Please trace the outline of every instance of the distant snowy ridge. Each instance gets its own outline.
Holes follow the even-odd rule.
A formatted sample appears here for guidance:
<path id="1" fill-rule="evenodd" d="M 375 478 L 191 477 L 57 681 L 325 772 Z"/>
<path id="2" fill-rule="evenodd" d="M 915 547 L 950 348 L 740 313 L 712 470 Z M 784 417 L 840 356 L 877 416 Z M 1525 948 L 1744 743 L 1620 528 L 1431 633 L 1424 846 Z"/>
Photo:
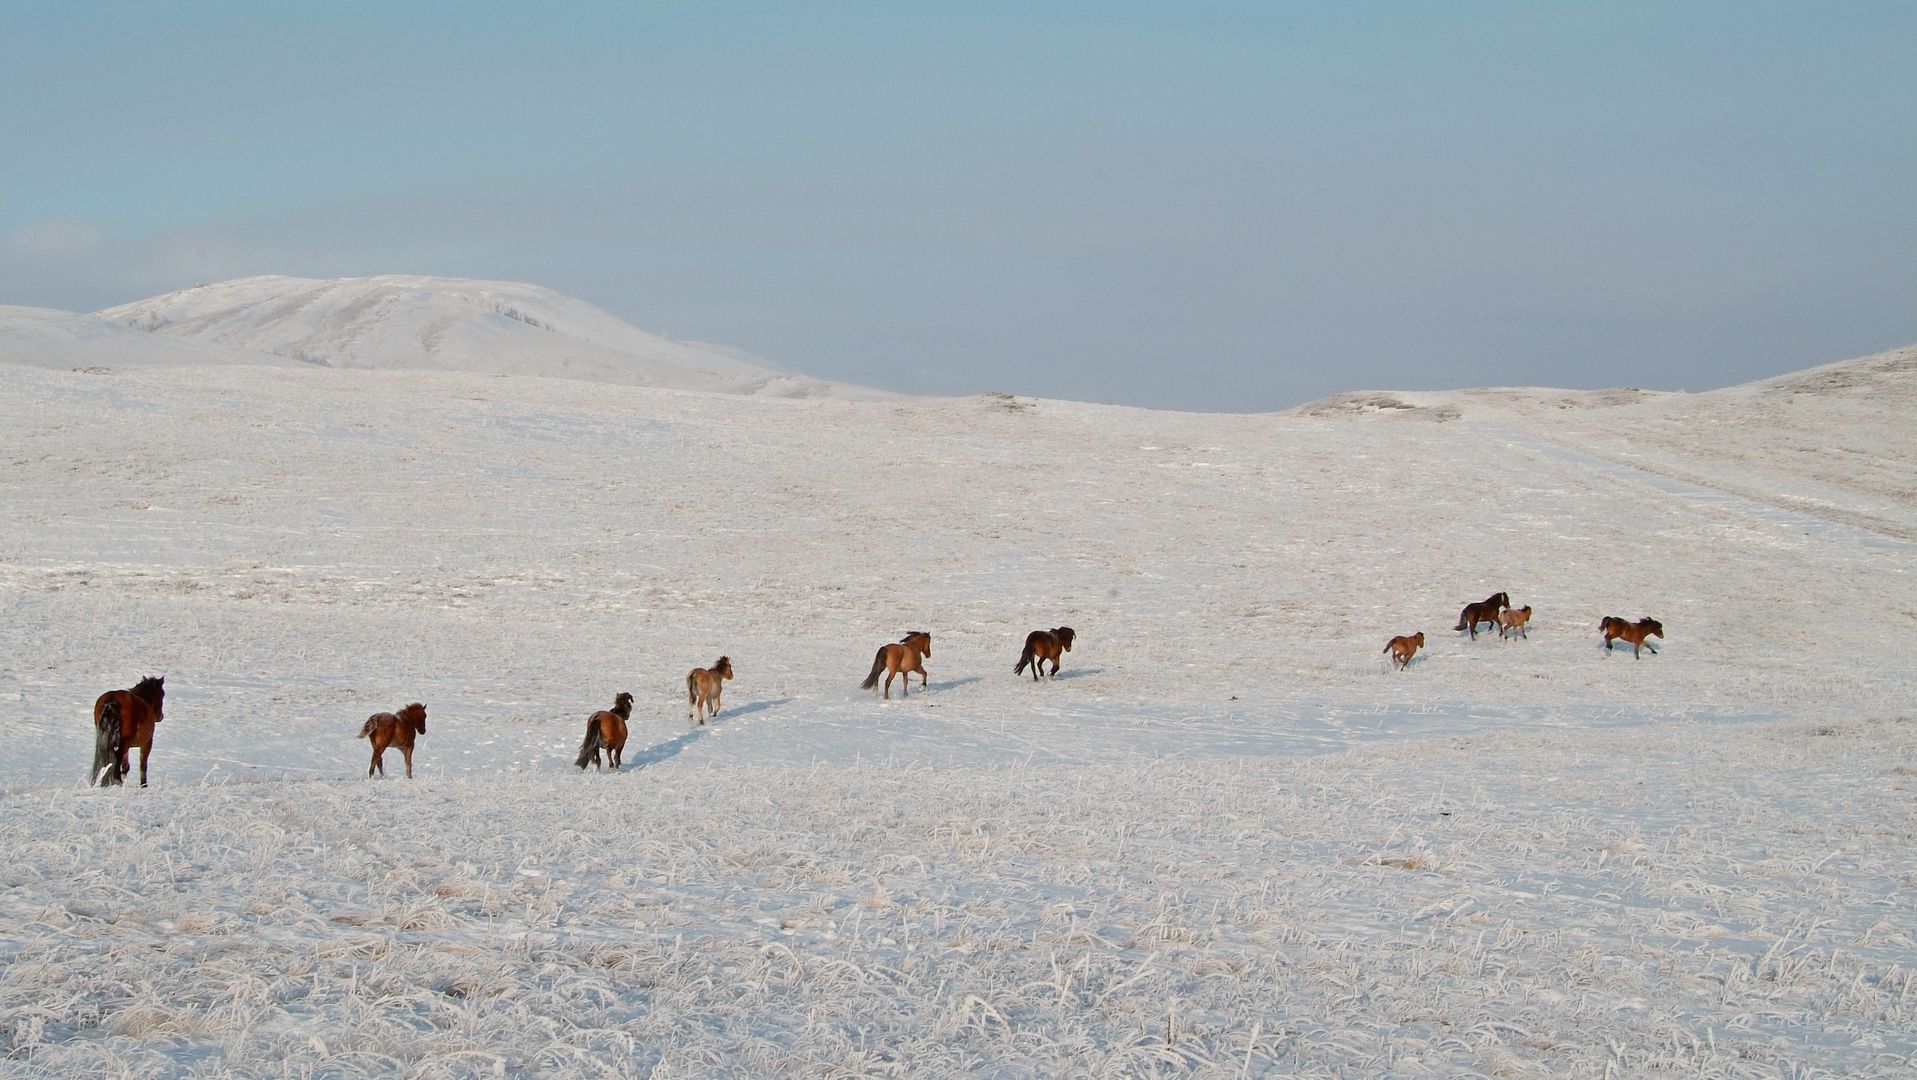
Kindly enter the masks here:
<path id="1" fill-rule="evenodd" d="M 1344 393 L 1291 409 L 1288 416 L 1462 423 L 1514 433 L 1591 453 L 1610 462 L 1904 540 L 1917 540 L 1917 383 L 1917 346 L 1906 347 L 1701 393 L 1655 392 L 1627 388 L 1589 391 L 1524 388 L 1485 388 L 1453 391 Z M 1765 462 L 1761 480 L 1752 474 L 1753 463 Z"/>
<path id="2" fill-rule="evenodd" d="M 133 329 L 172 339 L 255 350 L 310 364 L 343 368 L 459 371 L 488 374 L 560 377 L 648 387 L 790 397 L 881 397 L 878 391 L 777 371 L 735 350 L 670 340 L 638 329 L 589 304 L 537 286 L 515 283 L 386 274 L 367 278 L 313 279 L 268 275 L 207 284 L 104 310 L 98 315 Z"/>
<path id="3" fill-rule="evenodd" d="M 163 337 L 134 330 L 106 318 L 52 309 L 0 305 L 0 363 L 16 363 L 57 369 L 198 364 L 235 364 L 290 365 L 295 362 L 256 350 Z"/>

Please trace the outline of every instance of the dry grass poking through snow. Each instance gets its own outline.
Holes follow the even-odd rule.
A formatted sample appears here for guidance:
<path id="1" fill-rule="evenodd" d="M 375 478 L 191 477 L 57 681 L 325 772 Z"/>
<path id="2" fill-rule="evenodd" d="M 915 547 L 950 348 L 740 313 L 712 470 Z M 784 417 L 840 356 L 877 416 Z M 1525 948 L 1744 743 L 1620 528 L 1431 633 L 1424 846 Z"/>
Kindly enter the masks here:
<path id="1" fill-rule="evenodd" d="M 1835 725 L 1692 726 L 1485 736 L 1374 747 L 1341 756 L 1203 764 L 936 770 L 855 766 L 635 772 L 558 784 L 549 776 L 377 785 L 338 781 L 14 794 L 0 817 L 0 1070 L 17 1076 L 219 1074 L 466 1076 L 547 1072 L 586 1074 L 1407 1075 L 1908 1075 L 1917 1065 L 1917 722 L 1863 720 Z"/>

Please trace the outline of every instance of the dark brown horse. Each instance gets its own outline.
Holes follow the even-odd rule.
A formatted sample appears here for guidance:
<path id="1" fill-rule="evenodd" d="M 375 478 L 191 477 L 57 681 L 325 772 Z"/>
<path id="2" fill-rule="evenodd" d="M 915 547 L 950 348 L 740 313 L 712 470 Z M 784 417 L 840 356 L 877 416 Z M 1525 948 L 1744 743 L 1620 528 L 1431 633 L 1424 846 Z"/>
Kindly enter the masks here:
<path id="1" fill-rule="evenodd" d="M 1635 623 L 1630 623 L 1619 617 L 1607 616 L 1601 620 L 1599 628 L 1603 635 L 1605 648 L 1611 651 L 1614 640 L 1621 639 L 1633 644 L 1635 658 L 1639 658 L 1639 649 L 1647 649 L 1655 656 L 1658 650 L 1646 640 L 1647 636 L 1663 637 L 1661 622 L 1645 616 Z"/>
<path id="2" fill-rule="evenodd" d="M 102 723 L 108 702 L 113 702 L 118 714 L 121 730 L 117 752 L 114 783 L 122 782 L 130 771 L 130 750 L 137 746 L 140 750 L 140 785 L 147 786 L 148 761 L 153 743 L 155 725 L 163 719 L 164 677 L 147 676 L 131 689 L 108 691 L 95 700 L 93 718 L 96 734 Z"/>
<path id="3" fill-rule="evenodd" d="M 589 762 L 596 768 L 600 768 L 600 751 L 605 751 L 607 765 L 615 771 L 621 768 L 623 748 L 628 738 L 628 727 L 633 701 L 631 693 L 619 692 L 612 709 L 597 711 L 589 717 L 576 764 L 582 771 Z"/>
<path id="4" fill-rule="evenodd" d="M 1029 665 L 1034 681 L 1039 681 L 1042 662 L 1049 660 L 1051 664 L 1050 675 L 1057 675 L 1061 653 L 1071 651 L 1075 635 L 1071 627 L 1059 627 L 1051 630 L 1035 630 L 1028 634 L 1019 660 L 1014 670 L 1015 675 L 1022 674 Z"/>
<path id="5" fill-rule="evenodd" d="M 733 678 L 733 670 L 728 656 L 721 656 L 711 668 L 696 668 L 689 672 L 686 681 L 689 706 L 689 720 L 696 719 L 700 726 L 705 726 L 707 713 L 715 718 L 720 709 L 723 681 Z"/>
<path id="6" fill-rule="evenodd" d="M 404 757 L 406 778 L 412 778 L 413 753 L 416 736 L 425 733 L 427 712 L 423 704 L 415 702 L 404 707 L 397 713 L 377 713 L 368 718 L 359 733 L 359 737 L 371 739 L 372 753 L 368 774 L 369 779 L 376 772 L 383 777 L 383 752 L 390 746 L 398 746 Z"/>
<path id="7" fill-rule="evenodd" d="M 118 701 L 108 697 L 99 710 L 99 717 L 96 723 L 96 741 L 90 783 L 95 786 L 112 786 L 124 783 L 119 771 L 119 760 L 122 741 L 122 725 Z"/>
<path id="8" fill-rule="evenodd" d="M 905 672 L 902 695 L 909 691 L 909 677 L 914 671 L 921 676 L 921 688 L 925 688 L 927 677 L 920 660 L 931 656 L 932 639 L 929 632 L 913 631 L 904 636 L 898 643 L 889 643 L 879 648 L 869 675 L 860 685 L 863 690 L 877 687 L 881 670 L 885 673 L 883 696 L 889 700 L 889 685 L 898 673 Z"/>
<path id="9" fill-rule="evenodd" d="M 1425 635 L 1421 631 L 1409 636 L 1402 635 L 1392 638 L 1386 645 L 1383 651 L 1391 654 L 1392 660 L 1401 670 L 1405 670 L 1415 654 L 1425 643 Z"/>
<path id="10" fill-rule="evenodd" d="M 1476 626 L 1480 623 L 1498 624 L 1499 613 L 1510 606 L 1508 596 L 1505 592 L 1497 592 L 1482 602 L 1467 604 L 1462 610 L 1458 624 L 1453 629 L 1460 631 L 1469 630 L 1471 640 L 1476 640 Z"/>

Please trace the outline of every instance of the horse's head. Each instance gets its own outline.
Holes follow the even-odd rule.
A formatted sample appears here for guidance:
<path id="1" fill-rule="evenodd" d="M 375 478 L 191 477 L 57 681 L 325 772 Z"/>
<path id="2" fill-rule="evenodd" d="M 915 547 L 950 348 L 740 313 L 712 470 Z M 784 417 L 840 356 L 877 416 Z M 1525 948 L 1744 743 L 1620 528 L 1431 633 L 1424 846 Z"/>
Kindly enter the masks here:
<path id="1" fill-rule="evenodd" d="M 923 631 L 912 631 L 902 637 L 901 643 L 916 648 L 922 656 L 928 658 L 932 657 L 932 641 L 930 633 Z"/>
<path id="2" fill-rule="evenodd" d="M 1058 627 L 1053 632 L 1054 636 L 1058 639 L 1064 651 L 1070 652 L 1075 638 L 1075 633 L 1071 627 Z"/>
<path id="3" fill-rule="evenodd" d="M 621 692 L 616 695 L 614 711 L 629 714 L 634 698 L 629 692 Z"/>
<path id="4" fill-rule="evenodd" d="M 1508 593 L 1501 591 L 1490 598 L 1489 602 L 1500 608 L 1510 608 Z"/>
<path id="5" fill-rule="evenodd" d="M 1646 633 L 1654 635 L 1663 638 L 1662 626 L 1661 622 L 1647 616 L 1640 619 L 1638 626 L 1643 628 Z"/>
<path id="6" fill-rule="evenodd" d="M 1422 648 L 1425 643 L 1425 637 L 1424 633 L 1420 631 L 1411 636 L 1411 641 L 1415 643 L 1418 647 Z"/>
<path id="7" fill-rule="evenodd" d="M 731 663 L 728 656 L 721 656 L 714 666 L 713 670 L 717 672 L 722 679 L 728 680 L 733 678 L 733 671 Z"/>
<path id="8" fill-rule="evenodd" d="M 426 732 L 426 707 L 421 703 L 415 702 L 409 704 L 399 711 L 398 718 L 413 729 L 418 735 Z"/>
<path id="9" fill-rule="evenodd" d="M 163 720 L 164 676 L 146 676 L 130 691 L 151 706 L 156 720 Z"/>

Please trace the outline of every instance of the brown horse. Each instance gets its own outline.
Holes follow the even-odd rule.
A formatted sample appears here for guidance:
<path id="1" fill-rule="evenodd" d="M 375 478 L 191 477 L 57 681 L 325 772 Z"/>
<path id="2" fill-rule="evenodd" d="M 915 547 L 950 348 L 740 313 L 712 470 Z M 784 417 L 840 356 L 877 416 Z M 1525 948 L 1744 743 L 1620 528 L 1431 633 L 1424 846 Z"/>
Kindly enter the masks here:
<path id="1" fill-rule="evenodd" d="M 700 726 L 705 726 L 707 713 L 715 718 L 719 710 L 724 680 L 733 678 L 733 670 L 728 656 L 721 656 L 711 668 L 694 668 L 687 676 L 686 683 L 689 705 L 689 720 L 696 719 Z"/>
<path id="2" fill-rule="evenodd" d="M 615 771 L 621 768 L 623 748 L 628 738 L 628 722 L 630 718 L 633 700 L 631 693 L 621 692 L 616 695 L 615 703 L 611 710 L 596 711 L 589 718 L 576 763 L 582 771 L 589 763 L 600 769 L 600 750 L 605 751 L 607 765 Z"/>
<path id="3" fill-rule="evenodd" d="M 415 738 L 426 731 L 426 706 L 416 702 L 403 707 L 397 714 L 384 712 L 375 714 L 368 718 L 359 733 L 359 737 L 371 739 L 372 755 L 367 776 L 372 777 L 376 771 L 383 777 L 383 752 L 390 746 L 398 746 L 404 757 L 406 778 L 411 779 Z"/>
<path id="4" fill-rule="evenodd" d="M 921 676 L 921 688 L 925 688 L 927 677 L 920 660 L 931 656 L 932 639 L 929 632 L 913 631 L 904 636 L 898 643 L 891 643 L 881 646 L 877 653 L 869 675 L 860 685 L 863 690 L 877 687 L 881 670 L 885 672 L 883 696 L 889 700 L 889 685 L 898 673 L 905 672 L 902 695 L 909 691 L 909 677 L 914 671 Z"/>
<path id="5" fill-rule="evenodd" d="M 1528 640 L 1528 622 L 1533 609 L 1528 605 L 1521 608 L 1509 608 L 1498 613 L 1498 621 L 1501 639 L 1505 638 L 1510 632 L 1515 632 Z"/>
<path id="6" fill-rule="evenodd" d="M 122 739 L 122 725 L 118 701 L 108 697 L 100 709 L 96 729 L 96 742 L 90 784 L 102 787 L 123 784 L 118 768 Z"/>
<path id="7" fill-rule="evenodd" d="M 1051 663 L 1050 675 L 1056 675 L 1059 669 L 1059 661 L 1062 653 L 1071 651 L 1075 635 L 1071 627 L 1060 627 L 1050 630 L 1035 630 L 1028 634 L 1019 660 L 1014 670 L 1015 675 L 1022 674 L 1029 664 L 1034 681 L 1039 681 L 1041 665 L 1048 659 Z"/>
<path id="8" fill-rule="evenodd" d="M 1469 630 L 1471 639 L 1475 641 L 1477 624 L 1486 622 L 1496 624 L 1501 611 L 1510 607 L 1508 596 L 1505 592 L 1498 592 L 1481 602 L 1468 604 L 1462 609 L 1459 621 L 1454 630 L 1460 631 Z"/>
<path id="9" fill-rule="evenodd" d="M 1390 639 L 1383 651 L 1391 654 L 1392 660 L 1401 670 L 1405 670 L 1414 655 L 1426 643 L 1423 631 L 1409 636 L 1400 635 Z"/>
<path id="10" fill-rule="evenodd" d="M 1639 658 L 1639 649 L 1648 649 L 1655 656 L 1658 650 L 1646 640 L 1647 635 L 1663 638 L 1662 623 L 1647 616 L 1634 623 L 1630 623 L 1619 617 L 1607 616 L 1601 620 L 1599 628 L 1603 635 L 1605 650 L 1611 650 L 1614 640 L 1622 639 L 1632 644 L 1634 649 L 1634 658 Z"/>
<path id="11" fill-rule="evenodd" d="M 136 746 L 140 749 L 140 785 L 147 786 L 148 759 L 152 748 L 155 725 L 163 719 L 164 677 L 147 676 L 131 689 L 108 691 L 95 700 L 93 717 L 96 734 L 102 723 L 108 701 L 113 702 L 118 713 L 121 730 L 116 757 L 114 783 L 121 783 L 130 771 L 130 750 Z"/>

